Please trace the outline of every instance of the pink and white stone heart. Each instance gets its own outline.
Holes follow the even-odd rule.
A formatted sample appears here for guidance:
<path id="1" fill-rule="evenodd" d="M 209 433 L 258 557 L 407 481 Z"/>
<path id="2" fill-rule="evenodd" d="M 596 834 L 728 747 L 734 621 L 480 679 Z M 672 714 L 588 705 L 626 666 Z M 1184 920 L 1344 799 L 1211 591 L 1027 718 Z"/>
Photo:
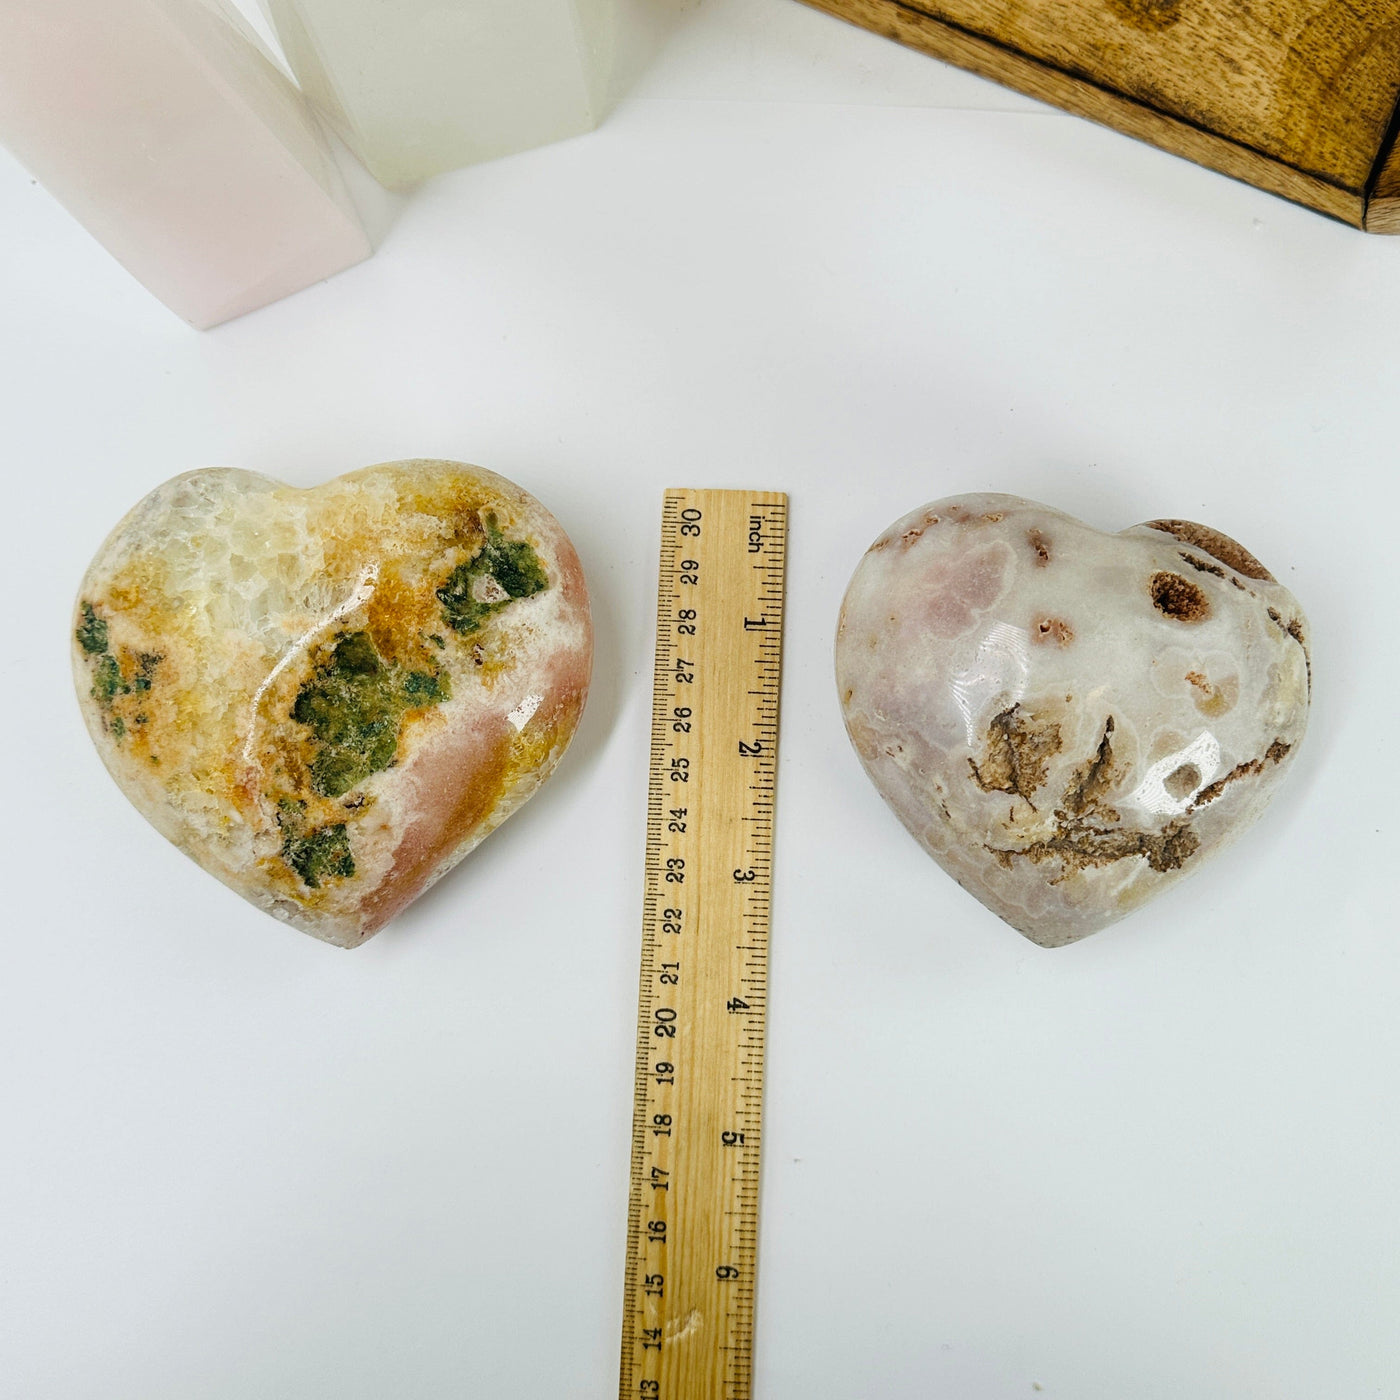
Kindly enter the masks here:
<path id="1" fill-rule="evenodd" d="M 943 868 L 986 906 L 1039 945 L 1057 947 L 1104 928 L 1191 871 L 1259 817 L 1296 753 L 1307 723 L 1311 678 L 1306 623 L 1294 597 L 1242 547 L 1217 531 L 1185 521 L 1155 521 L 1111 536 L 1046 507 L 1012 496 L 984 494 L 943 499 L 903 517 L 874 543 L 854 573 L 843 604 L 836 643 L 836 673 L 847 730 L 867 772 L 900 819 Z"/>

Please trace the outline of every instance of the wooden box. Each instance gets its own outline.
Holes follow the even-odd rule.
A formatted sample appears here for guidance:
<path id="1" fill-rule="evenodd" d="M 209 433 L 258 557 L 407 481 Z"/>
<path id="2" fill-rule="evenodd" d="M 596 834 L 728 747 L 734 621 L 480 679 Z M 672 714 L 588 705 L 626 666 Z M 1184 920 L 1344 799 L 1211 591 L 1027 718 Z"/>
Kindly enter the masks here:
<path id="1" fill-rule="evenodd" d="M 814 7 L 1373 233 L 1400 233 L 1400 152 L 1395 141 L 1400 97 L 1400 0 L 805 0 Z"/>

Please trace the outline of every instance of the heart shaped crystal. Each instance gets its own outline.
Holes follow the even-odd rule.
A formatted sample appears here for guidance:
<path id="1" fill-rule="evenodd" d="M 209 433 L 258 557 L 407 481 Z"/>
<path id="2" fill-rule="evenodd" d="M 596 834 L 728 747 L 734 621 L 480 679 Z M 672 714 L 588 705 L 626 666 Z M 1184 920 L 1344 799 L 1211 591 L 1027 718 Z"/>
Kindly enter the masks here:
<path id="1" fill-rule="evenodd" d="M 375 933 L 519 807 L 553 770 L 575 730 L 586 699 L 593 647 L 587 590 L 577 556 L 560 525 L 531 495 L 491 472 L 449 461 L 409 461 L 367 468 L 306 491 L 247 472 L 212 468 L 183 475 L 154 490 L 117 526 L 87 571 L 78 600 L 73 661 L 83 714 L 104 762 L 122 790 L 157 829 L 210 872 L 259 907 L 327 942 L 353 947 Z"/>
<path id="2" fill-rule="evenodd" d="M 843 603 L 836 646 L 837 681 L 848 733 L 874 784 L 915 837 L 959 883 L 1007 922 L 1043 947 L 1060 946 L 1106 927 L 1194 868 L 1258 817 L 1290 764 L 1306 727 L 1311 677 L 1305 621 L 1293 596 L 1233 539 L 1188 521 L 1156 521 L 1112 536 L 1020 497 L 984 494 L 942 499 L 899 520 L 874 543 L 855 572 Z"/>

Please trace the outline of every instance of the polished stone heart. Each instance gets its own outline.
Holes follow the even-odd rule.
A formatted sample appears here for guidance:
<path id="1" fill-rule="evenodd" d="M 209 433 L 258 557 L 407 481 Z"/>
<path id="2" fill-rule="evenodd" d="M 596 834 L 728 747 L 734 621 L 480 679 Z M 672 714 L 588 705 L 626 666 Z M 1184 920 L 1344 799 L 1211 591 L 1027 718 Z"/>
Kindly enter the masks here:
<path id="1" fill-rule="evenodd" d="M 74 666 L 82 710 L 101 756 L 121 789 L 162 834 L 251 903 L 317 937 L 346 948 L 363 942 L 433 883 L 530 797 L 557 764 L 582 715 L 591 671 L 592 633 L 587 592 L 578 558 L 560 525 L 532 496 L 494 473 L 448 461 L 409 461 L 367 468 L 307 491 L 239 470 L 210 469 L 175 477 L 141 501 L 105 542 L 83 580 L 74 627 Z"/>
<path id="2" fill-rule="evenodd" d="M 876 786 L 912 834 L 960 884 L 1011 925 L 1042 946 L 1060 946 L 1103 928 L 1188 873 L 1259 816 L 1297 752 L 1306 727 L 1311 680 L 1306 623 L 1293 596 L 1233 539 L 1188 521 L 1158 521 L 1111 535 L 1021 498 L 991 494 L 942 499 L 905 517 L 880 536 L 859 564 L 843 603 L 836 647 L 837 682 L 849 736 Z"/>

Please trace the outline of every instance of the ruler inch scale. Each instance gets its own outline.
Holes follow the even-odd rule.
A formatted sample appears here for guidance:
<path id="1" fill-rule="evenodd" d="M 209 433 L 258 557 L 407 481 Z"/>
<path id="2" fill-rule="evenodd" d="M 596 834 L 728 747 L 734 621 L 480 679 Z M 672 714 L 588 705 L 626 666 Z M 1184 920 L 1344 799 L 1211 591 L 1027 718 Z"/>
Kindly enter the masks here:
<path id="1" fill-rule="evenodd" d="M 664 494 L 658 595 L 634 1107 L 619 1400 L 751 1400 L 773 836 L 787 532 L 787 497 L 781 493 L 676 488 Z"/>

